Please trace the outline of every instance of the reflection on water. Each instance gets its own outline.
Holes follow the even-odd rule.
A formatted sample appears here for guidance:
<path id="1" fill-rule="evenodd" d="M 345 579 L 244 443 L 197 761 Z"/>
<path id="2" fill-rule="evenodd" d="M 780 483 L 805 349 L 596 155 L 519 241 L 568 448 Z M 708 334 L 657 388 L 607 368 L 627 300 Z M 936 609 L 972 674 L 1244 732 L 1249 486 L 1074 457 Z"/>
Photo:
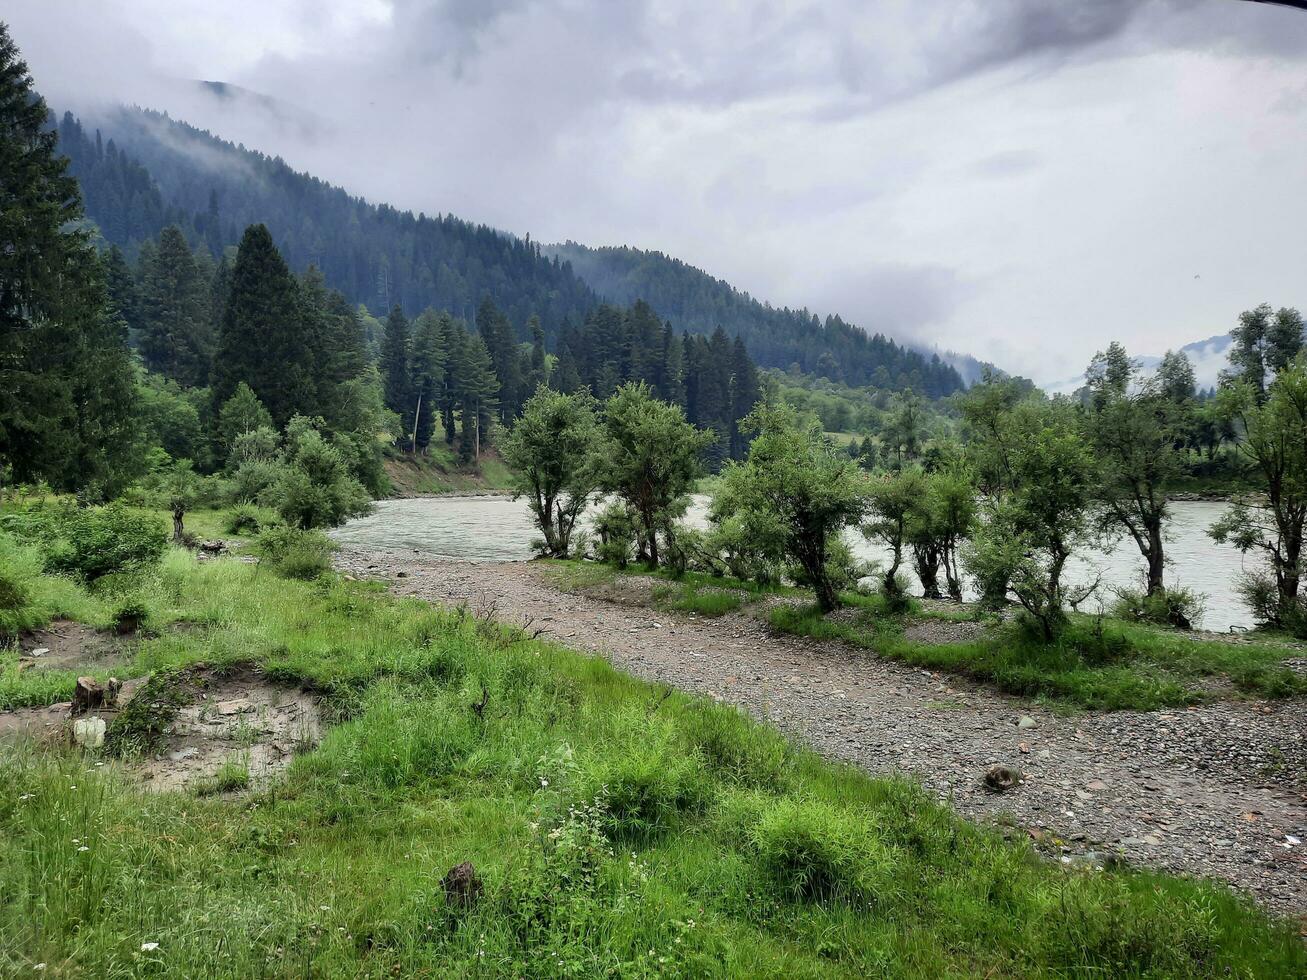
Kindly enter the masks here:
<path id="1" fill-rule="evenodd" d="M 374 514 L 352 521 L 332 534 L 341 543 L 469 560 L 523 560 L 532 556 L 531 542 L 538 537 L 524 502 L 494 496 L 448 497 L 379 501 Z M 1232 626 L 1252 626 L 1251 619 L 1234 594 L 1233 585 L 1246 560 L 1235 548 L 1215 545 L 1205 533 L 1225 507 L 1216 502 L 1177 502 L 1172 505 L 1167 552 L 1172 563 L 1167 572 L 1169 584 L 1189 587 L 1208 596 L 1202 627 L 1223 632 Z M 1132 540 L 1124 539 L 1107 553 L 1094 553 L 1074 560 L 1067 572 L 1074 583 L 1088 582 L 1101 573 L 1104 588 L 1142 585 L 1144 564 Z M 858 557 L 881 561 L 886 554 L 854 532 L 848 537 Z M 707 498 L 696 497 L 687 517 L 696 524 L 704 522 Z"/>

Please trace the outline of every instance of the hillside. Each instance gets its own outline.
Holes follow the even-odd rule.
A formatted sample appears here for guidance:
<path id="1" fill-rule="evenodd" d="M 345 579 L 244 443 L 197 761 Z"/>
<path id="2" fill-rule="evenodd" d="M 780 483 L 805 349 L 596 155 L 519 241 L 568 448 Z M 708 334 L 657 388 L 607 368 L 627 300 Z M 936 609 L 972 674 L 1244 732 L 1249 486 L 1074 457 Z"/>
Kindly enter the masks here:
<path id="1" fill-rule="evenodd" d="M 823 320 L 809 311 L 773 307 L 685 262 L 659 252 L 623 247 L 591 248 L 572 241 L 547 247 L 547 252 L 564 261 L 598 293 L 615 302 L 626 303 L 642 297 L 680 329 L 707 333 L 720 324 L 730 333 L 742 336 L 760 365 L 786 370 L 796 363 L 800 370 L 857 386 L 868 385 L 897 389 L 910 388 L 935 398 L 963 388 L 963 378 L 955 368 L 936 355 L 926 355 L 878 334 L 870 334 L 832 314 Z"/>
<path id="2" fill-rule="evenodd" d="M 774 308 L 675 258 L 631 249 L 592 249 L 572 243 L 543 250 L 537 243 L 448 215 L 430 217 L 370 203 L 273 158 L 150 110 L 123 108 L 84 122 L 66 113 L 59 124 L 60 145 L 83 189 L 87 212 L 106 240 L 131 254 L 168 224 L 178 224 L 194 244 L 203 243 L 214 256 L 237 242 L 246 224 L 265 222 L 293 269 L 318 265 L 329 284 L 353 301 L 382 312 L 397 302 L 412 312 L 430 306 L 469 318 L 483 295 L 490 295 L 520 331 L 531 314 L 540 315 L 549 343 L 555 343 L 566 319 L 578 324 L 601 299 L 627 306 L 642 298 L 679 329 L 708 335 L 720 324 L 729 334 L 741 336 L 760 365 L 785 370 L 796 364 L 801 370 L 851 384 L 915 390 L 937 398 L 965 385 L 953 361 L 966 370 L 972 359 L 923 353 L 829 316 L 824 321 L 805 311 Z"/>

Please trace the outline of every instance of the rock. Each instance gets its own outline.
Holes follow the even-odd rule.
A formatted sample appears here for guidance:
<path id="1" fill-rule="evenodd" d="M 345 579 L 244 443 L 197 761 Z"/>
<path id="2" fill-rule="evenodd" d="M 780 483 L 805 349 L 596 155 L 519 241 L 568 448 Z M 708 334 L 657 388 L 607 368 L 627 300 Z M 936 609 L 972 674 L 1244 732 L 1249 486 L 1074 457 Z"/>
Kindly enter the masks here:
<path id="1" fill-rule="evenodd" d="M 248 712 L 254 710 L 254 706 L 247 698 L 239 698 L 226 701 L 218 702 L 216 707 L 218 714 L 225 716 L 229 716 Z"/>
<path id="2" fill-rule="evenodd" d="M 1107 790 L 1109 788 L 1107 783 L 1100 779 L 1094 779 L 1086 784 L 1085 789 L 1095 792 L 1099 792 Z"/>
<path id="3" fill-rule="evenodd" d="M 198 754 L 198 749 L 195 747 L 187 747 L 171 753 L 169 757 L 172 762 L 182 762 Z"/>
<path id="4" fill-rule="evenodd" d="M 86 748 L 97 748 L 103 745 L 107 726 L 105 720 L 98 716 L 76 719 L 73 728 L 73 739 L 75 743 Z"/>
<path id="5" fill-rule="evenodd" d="M 1036 727 L 1037 723 L 1033 718 L 1027 715 L 1023 715 L 1018 721 L 1017 726 L 1020 729 L 1027 729 Z"/>
<path id="6" fill-rule="evenodd" d="M 226 542 L 221 540 L 209 540 L 200 542 L 198 547 L 201 552 L 211 555 L 224 554 L 227 550 Z"/>
<path id="7" fill-rule="evenodd" d="M 74 719 L 96 709 L 115 706 L 122 684 L 115 678 L 109 678 L 104 686 L 93 678 L 82 676 L 77 679 L 70 713 Z"/>
<path id="8" fill-rule="evenodd" d="M 407 578 L 409 574 L 405 571 L 400 571 L 396 572 L 396 578 Z"/>
<path id="9" fill-rule="evenodd" d="M 32 650 L 27 655 L 31 657 L 38 658 L 47 655 L 51 650 L 47 647 L 39 647 Z"/>
<path id="10" fill-rule="evenodd" d="M 1051 750 L 1047 749 L 1044 749 L 1037 753 L 1037 759 L 1044 761 L 1051 759 Z"/>
<path id="11" fill-rule="evenodd" d="M 984 777 L 984 785 L 993 792 L 1004 792 L 1018 785 L 1021 781 L 1022 777 L 1020 772 L 1010 767 L 1003 765 L 995 765 L 988 770 Z"/>
<path id="12" fill-rule="evenodd" d="M 451 868 L 442 880 L 442 887 L 444 891 L 447 905 L 459 908 L 471 908 L 480 898 L 484 887 L 471 862 L 465 861 Z"/>

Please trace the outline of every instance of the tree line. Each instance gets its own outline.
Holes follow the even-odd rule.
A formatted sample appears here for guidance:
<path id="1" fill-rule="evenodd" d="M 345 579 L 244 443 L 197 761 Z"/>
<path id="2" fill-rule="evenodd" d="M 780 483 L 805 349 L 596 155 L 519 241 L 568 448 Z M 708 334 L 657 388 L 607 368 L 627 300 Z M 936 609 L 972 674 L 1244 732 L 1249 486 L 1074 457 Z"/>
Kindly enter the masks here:
<path id="1" fill-rule="evenodd" d="M 1049 398 L 1015 379 L 990 376 L 956 399 L 959 426 L 921 439 L 919 400 L 900 395 L 879 438 L 890 450 L 871 458 L 836 446 L 814 414 L 796 409 L 770 389 L 739 426 L 751 437 L 744 458 L 726 464 L 711 500 L 707 530 L 689 527 L 682 521 L 693 476 L 695 428 L 646 386 L 621 388 L 602 406 L 586 392 L 570 395 L 545 389 L 527 403 L 510 451 L 526 498 L 544 535 L 543 553 L 563 558 L 577 550 L 622 565 L 635 560 L 767 583 L 790 581 L 811 587 L 822 611 L 835 609 L 843 592 L 874 571 L 854 558 L 846 538 L 853 531 L 882 546 L 889 557 L 874 575 L 890 609 L 907 602 L 906 568 L 912 567 L 926 597 L 962 600 L 967 582 L 986 606 L 1016 605 L 1045 641 L 1054 642 L 1066 628 L 1069 613 L 1100 591 L 1098 582 L 1069 585 L 1065 572 L 1073 556 L 1123 538 L 1139 550 L 1143 571 L 1138 588 L 1117 590 L 1117 614 L 1189 629 L 1201 609 L 1201 597 L 1167 582 L 1168 493 L 1193 465 L 1205 421 L 1215 417 L 1228 429 L 1260 499 L 1235 503 L 1209 534 L 1267 560 L 1242 578 L 1239 591 L 1259 620 L 1307 635 L 1307 608 L 1299 594 L 1307 505 L 1307 358 L 1298 311 L 1264 306 L 1241 315 L 1230 364 L 1213 399 L 1201 399 L 1185 354 L 1169 353 L 1155 373 L 1145 375 L 1119 343 L 1094 356 L 1079 396 Z M 592 523 L 594 538 L 574 549 L 571 535 L 589 501 L 607 501 Z M 658 446 L 656 457 L 640 456 L 644 445 Z"/>

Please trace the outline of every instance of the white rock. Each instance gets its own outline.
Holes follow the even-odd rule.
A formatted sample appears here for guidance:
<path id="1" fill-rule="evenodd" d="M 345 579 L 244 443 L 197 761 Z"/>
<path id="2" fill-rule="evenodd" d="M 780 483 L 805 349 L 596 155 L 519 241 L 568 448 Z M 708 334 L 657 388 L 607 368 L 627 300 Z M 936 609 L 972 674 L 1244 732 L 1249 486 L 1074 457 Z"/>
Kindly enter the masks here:
<path id="1" fill-rule="evenodd" d="M 97 748 L 103 745 L 106 731 L 106 722 L 98 716 L 78 719 L 74 722 L 73 733 L 74 742 L 87 748 Z"/>
<path id="2" fill-rule="evenodd" d="M 51 650 L 47 647 L 39 647 L 30 651 L 29 656 L 36 658 L 47 655 Z"/>
<path id="3" fill-rule="evenodd" d="M 1037 723 L 1033 718 L 1027 715 L 1022 715 L 1016 726 L 1020 729 L 1027 729 L 1035 727 Z"/>

